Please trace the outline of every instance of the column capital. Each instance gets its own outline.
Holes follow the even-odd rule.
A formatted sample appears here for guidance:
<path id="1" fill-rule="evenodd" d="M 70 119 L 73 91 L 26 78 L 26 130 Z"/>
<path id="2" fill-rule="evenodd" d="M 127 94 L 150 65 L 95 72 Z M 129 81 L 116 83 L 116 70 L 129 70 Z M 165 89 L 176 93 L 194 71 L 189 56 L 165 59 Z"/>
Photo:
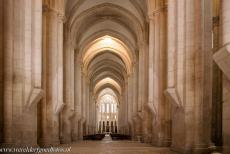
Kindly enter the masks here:
<path id="1" fill-rule="evenodd" d="M 66 16 L 62 13 L 57 13 L 58 21 L 62 22 L 63 23 L 67 22 L 66 21 Z"/>
<path id="2" fill-rule="evenodd" d="M 169 6 L 165 5 L 163 6 L 158 8 L 152 11 L 153 12 L 149 15 L 151 16 L 155 16 L 157 14 L 161 13 L 165 11 L 167 11 L 167 7 Z"/>
<path id="3" fill-rule="evenodd" d="M 154 13 L 152 13 L 148 15 L 150 21 L 154 21 L 155 17 L 154 18 Z"/>
<path id="4" fill-rule="evenodd" d="M 42 12 L 44 13 L 53 12 L 58 13 L 53 9 L 48 6 L 48 5 L 43 5 L 42 8 Z"/>
<path id="5" fill-rule="evenodd" d="M 48 12 L 56 14 L 58 17 L 59 18 L 63 20 L 65 19 L 65 17 L 64 13 L 61 13 L 60 11 L 53 8 L 48 5 L 44 4 L 42 7 L 42 12 L 44 13 L 48 13 Z"/>

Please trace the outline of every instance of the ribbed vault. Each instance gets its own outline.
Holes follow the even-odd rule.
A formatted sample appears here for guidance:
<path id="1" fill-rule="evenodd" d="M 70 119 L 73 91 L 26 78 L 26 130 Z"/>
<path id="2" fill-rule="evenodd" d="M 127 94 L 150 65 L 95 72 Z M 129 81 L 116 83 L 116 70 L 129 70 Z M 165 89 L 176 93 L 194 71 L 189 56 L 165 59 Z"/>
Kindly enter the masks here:
<path id="1" fill-rule="evenodd" d="M 131 112 L 137 112 L 137 108 L 130 105 L 132 99 L 129 97 L 134 93 L 138 94 L 136 89 L 130 89 L 133 85 L 137 88 L 139 83 L 141 88 L 145 86 L 138 82 L 139 78 L 138 72 L 143 70 L 145 66 L 144 56 L 145 52 L 144 45 L 147 41 L 147 37 L 145 31 L 147 27 L 146 24 L 146 5 L 139 0 L 127 1 L 119 0 L 115 1 L 109 0 L 84 0 L 68 0 L 66 3 L 66 15 L 67 19 L 65 27 L 68 32 L 66 35 L 67 45 L 70 46 L 68 52 L 74 53 L 75 77 L 75 90 L 80 88 L 80 92 L 75 92 L 77 96 L 80 96 L 76 103 L 83 107 L 82 119 L 86 119 L 84 123 L 90 122 L 92 125 L 92 122 L 99 124 L 97 117 L 93 117 L 88 113 L 93 113 L 101 111 L 96 104 L 98 104 L 102 97 L 106 95 L 113 97 L 116 101 L 119 108 L 117 118 L 115 123 L 119 123 L 120 130 L 124 131 L 128 129 L 127 122 L 132 116 Z M 134 106 L 137 106 L 137 98 L 133 102 Z M 128 107 L 131 113 L 126 113 Z M 125 117 L 123 119 L 118 117 Z"/>

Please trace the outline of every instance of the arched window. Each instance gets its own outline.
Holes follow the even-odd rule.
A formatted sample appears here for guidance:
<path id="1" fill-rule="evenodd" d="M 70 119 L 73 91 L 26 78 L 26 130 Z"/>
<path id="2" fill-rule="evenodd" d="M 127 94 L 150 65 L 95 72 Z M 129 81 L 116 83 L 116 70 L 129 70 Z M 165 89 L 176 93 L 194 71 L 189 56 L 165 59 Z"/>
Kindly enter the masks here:
<path id="1" fill-rule="evenodd" d="M 117 107 L 118 106 L 114 105 L 114 110 L 115 114 L 117 111 Z"/>
<path id="2" fill-rule="evenodd" d="M 105 105 L 103 104 L 101 104 L 102 109 L 102 113 L 106 112 L 105 111 Z"/>
<path id="3" fill-rule="evenodd" d="M 107 113 L 111 112 L 109 110 L 109 108 L 110 104 L 107 104 Z"/>
<path id="4" fill-rule="evenodd" d="M 111 112 L 114 113 L 114 104 L 111 104 Z"/>

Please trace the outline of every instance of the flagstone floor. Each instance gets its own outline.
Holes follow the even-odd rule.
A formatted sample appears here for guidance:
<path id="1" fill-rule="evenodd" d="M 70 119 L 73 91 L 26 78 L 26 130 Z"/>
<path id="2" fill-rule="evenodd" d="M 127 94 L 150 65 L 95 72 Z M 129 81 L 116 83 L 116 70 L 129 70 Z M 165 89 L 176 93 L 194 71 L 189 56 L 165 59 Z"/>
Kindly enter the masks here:
<path id="1" fill-rule="evenodd" d="M 65 153 L 58 153 L 61 154 L 179 154 L 169 150 L 168 148 L 160 148 L 154 147 L 148 144 L 140 143 L 132 141 L 112 141 L 108 138 L 106 138 L 101 141 L 81 141 L 77 143 L 74 143 L 66 145 L 62 145 L 60 146 L 67 147 L 71 147 L 71 152 Z"/>

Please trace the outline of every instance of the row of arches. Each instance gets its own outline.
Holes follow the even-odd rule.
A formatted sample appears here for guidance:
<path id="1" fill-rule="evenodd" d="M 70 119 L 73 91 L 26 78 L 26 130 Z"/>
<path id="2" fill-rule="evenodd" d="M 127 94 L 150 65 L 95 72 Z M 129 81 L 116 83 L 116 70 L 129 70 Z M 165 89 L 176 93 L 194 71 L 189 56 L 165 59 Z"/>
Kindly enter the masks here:
<path id="1" fill-rule="evenodd" d="M 228 29 L 229 0 L 211 0 L 216 8 L 212 13 L 212 6 L 209 0 L 161 0 L 33 0 L 0 0 L 0 68 L 0 142 L 8 144 L 28 144 L 34 146 L 38 144 L 42 146 L 79 141 L 85 135 L 97 133 L 97 128 L 98 121 L 107 121 L 112 116 L 112 121 L 117 123 L 117 133 L 131 135 L 134 140 L 141 137 L 144 142 L 159 146 L 170 146 L 175 150 L 187 153 L 202 153 L 208 149 L 210 144 L 210 134 L 212 134 L 212 143 L 222 145 L 222 123 L 223 121 L 224 144 L 228 146 L 228 127 L 229 117 L 227 108 L 223 112 L 225 118 L 222 122 L 222 100 L 228 108 L 229 94 L 228 47 L 229 38 Z M 113 99 L 117 107 L 116 115 L 106 115 L 104 119 L 98 118 L 98 107 L 103 97 L 108 95 Z M 216 49 L 211 49 L 212 37 L 216 39 L 214 45 Z M 215 63 L 212 58 L 214 51 L 218 53 L 214 54 Z"/>
<path id="2" fill-rule="evenodd" d="M 144 74 L 140 75 L 138 72 L 145 69 L 146 65 L 145 60 L 146 56 L 145 45 L 148 41 L 146 35 L 147 29 L 146 25 L 147 5 L 137 0 L 133 1 L 84 1 L 66 1 L 66 15 L 67 19 L 65 23 L 66 35 L 66 54 L 73 55 L 65 57 L 74 57 L 75 75 L 73 78 L 78 82 L 74 85 L 81 89 L 81 92 L 76 92 L 74 96 L 79 96 L 78 100 L 74 102 L 83 108 L 83 112 L 89 112 L 91 113 L 80 113 L 83 118 L 89 127 L 93 129 L 86 130 L 87 134 L 95 133 L 99 121 L 106 120 L 108 117 L 117 122 L 119 133 L 130 134 L 131 132 L 130 126 L 133 120 L 132 119 L 133 114 L 137 114 L 137 101 L 134 97 L 138 97 L 141 99 L 145 99 L 143 95 L 138 96 L 138 91 L 137 86 L 141 89 L 147 89 L 146 85 L 142 83 Z M 116 103 L 117 112 L 107 114 L 103 116 L 98 114 L 100 110 L 98 105 L 104 95 L 109 95 L 113 97 Z M 134 104 L 134 111 L 130 104 Z M 127 113 L 128 107 L 129 105 L 131 107 Z M 96 116 L 90 116 L 92 112 Z M 136 88 L 131 88 L 134 84 Z M 65 61 L 71 61 L 69 59 Z"/>

